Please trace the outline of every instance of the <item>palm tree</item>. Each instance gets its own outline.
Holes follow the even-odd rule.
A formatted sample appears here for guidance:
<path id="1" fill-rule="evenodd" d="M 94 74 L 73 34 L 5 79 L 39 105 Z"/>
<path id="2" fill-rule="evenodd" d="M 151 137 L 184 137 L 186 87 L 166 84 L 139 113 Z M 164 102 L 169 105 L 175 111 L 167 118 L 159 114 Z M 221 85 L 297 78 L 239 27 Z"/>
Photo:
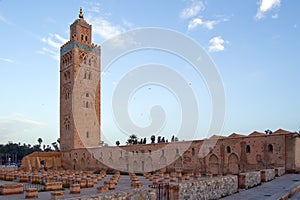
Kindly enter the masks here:
<path id="1" fill-rule="evenodd" d="M 137 144 L 137 136 L 135 134 L 131 134 L 133 135 L 130 135 L 128 141 L 127 139 L 127 143 L 130 145 L 135 144 Z"/>
<path id="2" fill-rule="evenodd" d="M 38 140 L 37 140 L 39 144 L 40 148 L 41 146 L 42 141 L 43 142 L 42 138 L 38 138 Z"/>
<path id="3" fill-rule="evenodd" d="M 151 143 L 155 143 L 155 135 L 152 135 L 151 138 Z"/>

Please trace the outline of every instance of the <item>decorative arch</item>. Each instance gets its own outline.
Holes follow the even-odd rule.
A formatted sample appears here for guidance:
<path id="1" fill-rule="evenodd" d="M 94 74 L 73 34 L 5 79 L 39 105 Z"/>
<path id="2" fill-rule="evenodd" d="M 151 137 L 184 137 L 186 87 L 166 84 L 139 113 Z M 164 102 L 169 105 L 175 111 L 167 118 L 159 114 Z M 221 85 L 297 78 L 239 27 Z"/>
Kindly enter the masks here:
<path id="1" fill-rule="evenodd" d="M 183 170 L 182 169 L 183 166 L 182 161 L 182 156 L 179 156 L 177 160 L 175 161 L 174 165 L 175 169 Z"/>
<path id="2" fill-rule="evenodd" d="M 149 155 L 146 160 L 145 163 L 145 171 L 151 171 L 153 168 L 152 159 L 150 155 Z"/>
<path id="3" fill-rule="evenodd" d="M 228 173 L 233 174 L 238 174 L 239 172 L 239 160 L 238 156 L 234 153 L 231 153 L 228 158 Z"/>
<path id="4" fill-rule="evenodd" d="M 217 156 L 214 154 L 212 154 L 209 158 L 209 170 L 207 170 L 211 172 L 211 173 L 216 175 L 217 173 L 218 175 L 219 169 L 219 165 L 218 160 L 219 160 Z"/>
<path id="5" fill-rule="evenodd" d="M 133 163 L 133 168 L 134 172 L 138 172 L 139 168 L 138 170 L 139 166 L 138 168 L 138 163 L 135 159 Z"/>

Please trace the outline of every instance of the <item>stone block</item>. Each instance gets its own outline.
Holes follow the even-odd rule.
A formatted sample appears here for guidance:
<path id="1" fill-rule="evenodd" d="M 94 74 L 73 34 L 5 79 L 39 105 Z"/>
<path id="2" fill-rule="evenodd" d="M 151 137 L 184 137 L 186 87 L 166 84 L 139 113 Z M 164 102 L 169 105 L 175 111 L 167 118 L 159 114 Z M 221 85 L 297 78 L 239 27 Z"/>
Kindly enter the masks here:
<path id="1" fill-rule="evenodd" d="M 70 194 L 80 194 L 80 184 L 71 184 L 70 187 Z"/>
<path id="2" fill-rule="evenodd" d="M 55 200 L 64 198 L 64 192 L 62 191 L 54 191 L 56 192 L 51 192 L 50 196 L 51 194 L 51 200 Z"/>
<path id="3" fill-rule="evenodd" d="M 89 178 L 87 178 L 86 181 L 86 187 L 88 188 L 92 188 L 94 186 L 94 182 L 93 179 Z"/>
<path id="4" fill-rule="evenodd" d="M 267 182 L 274 179 L 275 177 L 275 169 L 265 169 L 260 171 L 261 173 L 261 182 Z"/>
<path id="5" fill-rule="evenodd" d="M 260 171 L 253 171 L 255 172 L 240 173 L 239 176 L 239 188 L 246 189 L 248 189 L 256 186 L 260 184 L 261 184 L 261 175 Z"/>
<path id="6" fill-rule="evenodd" d="M 238 188 L 238 177 L 234 175 L 228 175 L 230 176 L 217 177 L 209 179 L 190 182 L 180 183 L 179 186 L 179 198 L 175 196 L 174 197 L 173 199 L 215 199 L 219 199 L 226 196 L 231 195 L 237 192 Z M 174 194 L 174 195 L 178 195 L 175 191 Z"/>
<path id="7" fill-rule="evenodd" d="M 53 191 L 62 190 L 62 182 L 47 182 L 45 185 L 45 191 Z"/>
<path id="8" fill-rule="evenodd" d="M 0 188 L 0 193 L 1 195 L 16 194 L 22 194 L 23 192 L 23 184 L 7 184 L 5 185 L 1 185 Z"/>
<path id="9" fill-rule="evenodd" d="M 28 188 L 27 190 L 26 188 L 25 195 L 26 200 L 27 199 L 38 198 L 38 192 L 37 188 Z"/>
<path id="10" fill-rule="evenodd" d="M 101 187 L 97 187 L 97 193 L 101 193 L 108 192 L 109 191 L 108 187 L 104 186 L 99 186 Z"/>
<path id="11" fill-rule="evenodd" d="M 285 174 L 285 168 L 283 167 L 277 167 L 279 168 L 275 168 L 275 176 L 277 177 L 281 176 Z"/>

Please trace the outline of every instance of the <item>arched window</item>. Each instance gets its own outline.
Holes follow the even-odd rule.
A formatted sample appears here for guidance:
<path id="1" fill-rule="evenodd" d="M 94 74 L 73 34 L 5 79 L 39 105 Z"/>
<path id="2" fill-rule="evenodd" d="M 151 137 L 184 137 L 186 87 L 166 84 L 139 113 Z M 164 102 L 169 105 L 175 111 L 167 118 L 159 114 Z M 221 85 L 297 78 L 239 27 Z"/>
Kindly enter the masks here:
<path id="1" fill-rule="evenodd" d="M 196 155 L 195 154 L 195 150 L 196 149 L 192 148 L 192 156 Z"/>
<path id="2" fill-rule="evenodd" d="M 89 138 L 89 132 L 87 130 L 86 134 L 86 138 Z"/>
<path id="3" fill-rule="evenodd" d="M 231 147 L 229 146 L 226 147 L 227 153 L 231 153 Z"/>
<path id="4" fill-rule="evenodd" d="M 84 35 L 81 35 L 81 40 L 84 40 Z"/>
<path id="5" fill-rule="evenodd" d="M 85 105 L 87 109 L 89 107 L 89 103 L 88 100 L 85 104 L 87 105 Z"/>
<path id="6" fill-rule="evenodd" d="M 89 72 L 88 79 L 91 80 L 91 72 Z"/>
<path id="7" fill-rule="evenodd" d="M 251 149 L 250 145 L 247 145 L 246 148 L 246 153 L 251 153 Z"/>
<path id="8" fill-rule="evenodd" d="M 273 146 L 274 145 L 270 144 L 268 146 L 268 152 L 273 153 Z"/>
<path id="9" fill-rule="evenodd" d="M 89 40 L 88 39 L 87 35 L 86 37 L 85 35 L 85 41 Z"/>
<path id="10" fill-rule="evenodd" d="M 89 93 L 86 93 L 86 97 L 89 97 Z"/>

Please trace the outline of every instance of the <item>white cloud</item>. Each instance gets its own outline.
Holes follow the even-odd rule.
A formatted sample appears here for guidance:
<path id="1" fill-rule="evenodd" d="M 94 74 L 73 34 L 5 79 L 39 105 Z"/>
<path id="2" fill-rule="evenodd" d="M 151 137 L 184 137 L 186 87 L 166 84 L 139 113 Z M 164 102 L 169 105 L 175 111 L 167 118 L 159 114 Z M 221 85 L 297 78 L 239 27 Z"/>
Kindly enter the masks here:
<path id="1" fill-rule="evenodd" d="M 12 139 L 13 138 L 22 135 L 22 133 L 26 133 L 30 130 L 32 130 L 47 125 L 46 123 L 41 122 L 29 119 L 23 115 L 21 114 L 12 114 L 12 115 L 5 117 L 0 118 L 0 128 L 1 126 L 0 133 L 0 140 Z"/>
<path id="2" fill-rule="evenodd" d="M 222 36 L 216 36 L 218 37 L 213 37 L 213 38 L 209 40 L 210 45 L 209 47 L 209 51 L 212 52 L 216 52 L 223 51 L 225 49 L 224 45 L 225 41 L 220 37 Z"/>
<path id="3" fill-rule="evenodd" d="M 61 42 L 61 44 L 63 44 L 67 42 L 68 40 L 64 38 L 57 34 L 54 34 L 55 38 Z"/>
<path id="4" fill-rule="evenodd" d="M 100 12 L 100 3 L 96 2 L 88 1 L 84 2 L 87 4 L 87 9 L 86 7 L 87 12 L 91 12 L 98 13 Z"/>
<path id="5" fill-rule="evenodd" d="M 195 18 L 189 22 L 188 27 L 189 30 L 196 28 L 198 26 L 202 26 L 210 30 L 214 28 L 214 26 L 220 22 L 221 21 L 215 20 L 208 20 L 206 21 L 202 20 L 199 16 L 198 18 Z"/>
<path id="6" fill-rule="evenodd" d="M 42 38 L 42 41 L 53 48 L 57 48 L 56 49 L 60 48 L 61 45 L 59 45 L 61 44 L 54 41 L 49 37 L 46 38 Z"/>
<path id="7" fill-rule="evenodd" d="M 281 3 L 281 0 L 260 0 L 259 5 L 259 7 L 257 13 L 255 17 L 256 19 L 260 19 L 263 18 L 265 13 L 275 8 L 279 8 Z M 276 19 L 278 17 L 277 15 Z"/>
<path id="8" fill-rule="evenodd" d="M 11 24 L 6 18 L 0 15 L 0 21 L 4 23 L 9 25 L 10 24 Z"/>
<path id="9" fill-rule="evenodd" d="M 42 54 L 46 54 L 52 57 L 53 59 L 58 60 L 59 60 L 59 50 L 62 45 L 67 42 L 67 39 L 64 38 L 58 34 L 48 34 L 50 35 L 41 39 L 42 42 L 45 43 L 46 47 L 42 47 L 42 50 L 38 51 L 38 53 Z"/>
<path id="10" fill-rule="evenodd" d="M 197 16 L 203 9 L 204 11 L 205 6 L 204 5 L 201 1 L 193 0 L 191 1 L 191 5 L 187 8 L 183 9 L 180 14 L 180 18 L 185 19 L 186 19 Z"/>
<path id="11" fill-rule="evenodd" d="M 272 14 L 272 19 L 277 19 L 279 17 L 277 13 L 273 15 Z"/>
<path id="12" fill-rule="evenodd" d="M 7 58 L 0 58 L 0 61 L 9 62 L 10 63 L 14 63 L 14 60 Z"/>
<path id="13" fill-rule="evenodd" d="M 122 27 L 118 25 L 114 25 L 110 22 L 107 20 L 101 17 L 92 17 L 88 16 L 87 19 L 87 21 L 93 25 L 93 31 L 94 33 L 99 35 L 100 36 L 104 39 L 108 39 L 121 33 L 125 31 L 126 30 Z"/>

